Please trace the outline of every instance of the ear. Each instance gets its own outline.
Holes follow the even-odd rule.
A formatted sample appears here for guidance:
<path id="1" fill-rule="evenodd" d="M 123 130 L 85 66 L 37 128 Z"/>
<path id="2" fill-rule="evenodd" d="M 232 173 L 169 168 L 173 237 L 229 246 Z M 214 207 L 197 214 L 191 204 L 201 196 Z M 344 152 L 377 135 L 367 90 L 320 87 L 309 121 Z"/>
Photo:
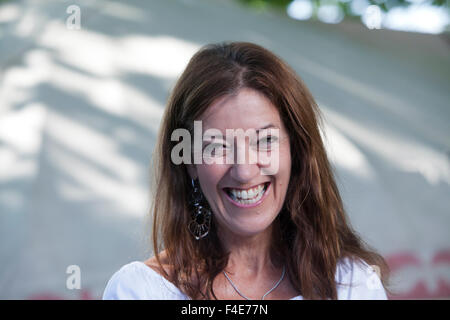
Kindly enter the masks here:
<path id="1" fill-rule="evenodd" d="M 193 164 L 188 164 L 186 165 L 189 176 L 194 180 L 196 180 L 198 177 L 197 169 L 195 165 Z"/>

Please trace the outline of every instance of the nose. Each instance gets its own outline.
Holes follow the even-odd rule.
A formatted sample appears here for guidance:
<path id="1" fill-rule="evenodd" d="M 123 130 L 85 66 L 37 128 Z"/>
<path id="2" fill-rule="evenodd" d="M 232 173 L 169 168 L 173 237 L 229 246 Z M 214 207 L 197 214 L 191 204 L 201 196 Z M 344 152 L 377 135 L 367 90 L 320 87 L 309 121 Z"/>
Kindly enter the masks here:
<path id="1" fill-rule="evenodd" d="M 259 166 L 256 164 L 252 164 L 246 163 L 244 164 L 234 164 L 231 169 L 230 172 L 231 177 L 235 180 L 242 184 L 248 183 L 258 176 L 260 171 Z"/>
<path id="2" fill-rule="evenodd" d="M 236 153 L 234 158 L 234 162 L 231 169 L 230 174 L 232 178 L 242 184 L 250 182 L 260 174 L 260 167 L 256 160 L 257 156 L 255 152 L 245 144 L 243 144 L 236 147 Z"/>

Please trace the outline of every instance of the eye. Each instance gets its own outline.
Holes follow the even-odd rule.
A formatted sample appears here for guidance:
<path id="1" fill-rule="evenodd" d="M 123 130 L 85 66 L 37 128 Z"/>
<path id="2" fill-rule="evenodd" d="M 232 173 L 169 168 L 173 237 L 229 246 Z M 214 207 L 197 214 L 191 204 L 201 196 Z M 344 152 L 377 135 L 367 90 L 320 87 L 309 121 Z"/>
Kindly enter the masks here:
<path id="1" fill-rule="evenodd" d="M 212 156 L 222 156 L 226 154 L 227 152 L 228 147 L 226 144 L 218 143 L 211 143 L 213 144 L 209 144 L 205 150 L 207 152 Z"/>
<path id="2" fill-rule="evenodd" d="M 272 144 L 276 143 L 278 139 L 276 136 L 269 135 L 259 140 L 258 141 L 258 149 L 269 149 L 272 145 Z"/>

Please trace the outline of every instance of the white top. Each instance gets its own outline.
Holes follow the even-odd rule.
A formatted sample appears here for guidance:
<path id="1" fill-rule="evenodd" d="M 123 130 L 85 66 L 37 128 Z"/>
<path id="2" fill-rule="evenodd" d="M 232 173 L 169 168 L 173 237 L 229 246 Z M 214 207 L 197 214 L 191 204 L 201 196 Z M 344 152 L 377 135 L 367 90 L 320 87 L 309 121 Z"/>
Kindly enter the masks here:
<path id="1" fill-rule="evenodd" d="M 179 290 L 175 285 L 144 263 L 139 261 L 135 261 L 125 265 L 113 275 L 108 282 L 103 295 L 103 300 L 190 300 L 190 298 Z M 347 258 L 338 264 L 335 278 L 337 282 L 337 292 L 339 300 L 386 300 L 387 298 L 385 291 L 378 276 L 372 268 L 363 261 L 349 263 L 350 259 Z M 303 300 L 302 295 L 291 298 L 290 300 Z"/>

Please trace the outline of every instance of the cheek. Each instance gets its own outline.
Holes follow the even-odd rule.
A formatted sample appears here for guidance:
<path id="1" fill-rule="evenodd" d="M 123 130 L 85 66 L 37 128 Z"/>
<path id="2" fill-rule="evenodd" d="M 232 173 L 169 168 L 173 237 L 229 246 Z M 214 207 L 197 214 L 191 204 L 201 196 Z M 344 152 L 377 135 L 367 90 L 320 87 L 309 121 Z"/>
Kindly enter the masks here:
<path id="1" fill-rule="evenodd" d="M 281 189 L 282 187 L 282 195 L 283 193 L 284 195 L 287 190 L 290 179 L 291 171 L 291 162 L 292 164 L 290 150 L 291 149 L 287 148 L 280 152 L 280 164 L 279 171 L 277 175 L 277 184 Z"/>
<path id="2" fill-rule="evenodd" d="M 197 166 L 197 171 L 202 189 L 205 195 L 209 198 L 213 198 L 217 190 L 217 186 L 222 178 L 226 172 L 226 168 L 221 165 L 216 165 L 212 164 L 212 165 L 203 164 Z"/>
<path id="3" fill-rule="evenodd" d="M 287 170 L 288 177 L 290 176 L 291 166 L 291 154 L 289 149 L 282 155 L 281 160 L 281 167 L 285 169 L 286 172 Z"/>

